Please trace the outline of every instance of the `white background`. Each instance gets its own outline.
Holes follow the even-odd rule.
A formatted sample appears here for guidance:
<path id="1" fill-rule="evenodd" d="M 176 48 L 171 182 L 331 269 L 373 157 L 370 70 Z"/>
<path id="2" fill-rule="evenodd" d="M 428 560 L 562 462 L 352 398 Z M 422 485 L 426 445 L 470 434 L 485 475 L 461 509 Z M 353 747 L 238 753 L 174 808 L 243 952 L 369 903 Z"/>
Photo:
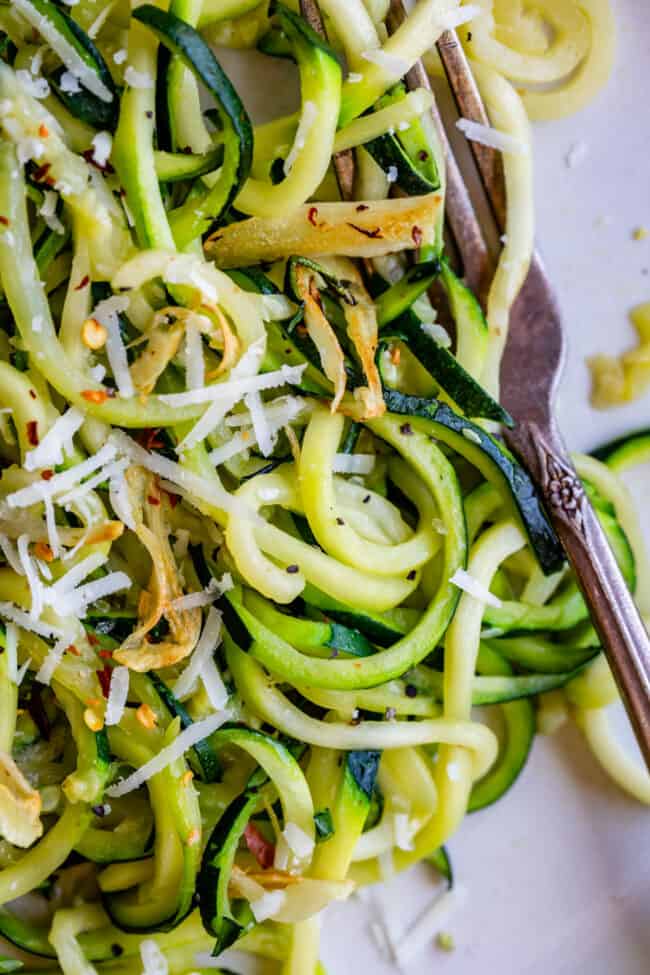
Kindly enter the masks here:
<path id="1" fill-rule="evenodd" d="M 512 792 L 494 807 L 468 817 L 449 845 L 457 878 L 467 889 L 467 902 L 442 926 L 453 934 L 457 949 L 449 955 L 432 945 L 405 970 L 410 975 L 441 971 L 445 975 L 643 975 L 650 973 L 650 812 L 615 790 L 593 761 L 575 729 L 569 728 L 550 739 L 537 738 L 527 766 Z M 592 410 L 588 404 L 589 378 L 584 357 L 601 352 L 616 354 L 636 344 L 626 313 L 634 304 L 650 300 L 650 238 L 639 243 L 631 238 L 634 228 L 650 224 L 650 5 L 647 0 L 615 0 L 620 41 L 616 70 L 609 88 L 577 117 L 535 126 L 536 194 L 539 242 L 562 306 L 570 342 L 569 357 L 558 406 L 559 422 L 572 449 L 588 450 L 613 437 L 650 424 L 650 395 L 632 405 L 605 413 Z M 398 969 L 381 955 L 368 932 L 373 909 L 355 899 L 330 910 L 325 918 L 323 959 L 329 975 L 393 975 Z M 436 884 L 429 870 L 419 869 L 398 880 L 380 894 L 396 931 L 401 931 L 433 896 Z M 650 476 L 635 483 L 650 540 Z M 565 154 L 579 141 L 588 147 L 583 163 L 570 170 Z M 258 114 L 264 94 L 258 85 L 251 107 Z"/>

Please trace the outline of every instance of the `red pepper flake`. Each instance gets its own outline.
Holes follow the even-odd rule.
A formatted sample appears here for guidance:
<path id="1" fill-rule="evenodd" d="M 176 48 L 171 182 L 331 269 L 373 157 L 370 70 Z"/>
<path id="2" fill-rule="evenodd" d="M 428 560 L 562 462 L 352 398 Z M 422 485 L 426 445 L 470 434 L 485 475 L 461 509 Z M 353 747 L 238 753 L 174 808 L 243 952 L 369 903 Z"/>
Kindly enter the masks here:
<path id="1" fill-rule="evenodd" d="M 156 449 L 160 449 L 164 447 L 164 443 L 160 438 L 161 428 L 148 428 L 143 430 L 142 430 L 136 439 L 139 444 L 149 451 Z"/>
<path id="2" fill-rule="evenodd" d="M 160 498 L 157 497 L 152 495 L 148 495 L 147 498 L 148 503 L 154 506 L 159 506 L 161 502 L 160 503 Z"/>
<path id="3" fill-rule="evenodd" d="M 305 337 L 308 333 L 308 329 L 303 323 L 300 324 L 296 326 L 296 331 L 301 337 Z"/>
<path id="4" fill-rule="evenodd" d="M 30 397 L 34 400 L 38 399 L 37 398 L 37 395 L 35 391 L 36 390 L 30 389 L 29 392 Z"/>
<path id="5" fill-rule="evenodd" d="M 41 472 L 41 478 L 46 481 L 51 480 L 54 475 L 54 470 L 50 469 L 46 469 Z"/>
<path id="6" fill-rule="evenodd" d="M 112 659 L 112 651 L 103 649 L 98 652 L 98 656 L 102 659 L 109 660 L 107 659 Z M 99 642 L 96 637 L 92 636 L 95 643 Z M 90 643 L 90 635 L 89 633 L 88 637 Z"/>
<path id="7" fill-rule="evenodd" d="M 88 285 L 90 280 L 88 275 L 85 275 L 74 289 L 76 291 L 80 291 Z"/>
<path id="8" fill-rule="evenodd" d="M 99 645 L 99 639 L 92 633 L 88 632 L 86 635 L 88 641 L 91 646 L 94 646 Z"/>
<path id="9" fill-rule="evenodd" d="M 262 869 L 267 869 L 273 866 L 275 855 L 275 845 L 267 840 L 255 824 L 251 820 L 247 825 L 244 831 L 244 839 L 249 850 L 255 858 Z"/>
<path id="10" fill-rule="evenodd" d="M 412 239 L 416 247 L 420 247 L 422 243 L 423 237 L 423 233 L 421 228 L 417 226 L 413 226 L 411 233 Z"/>
<path id="11" fill-rule="evenodd" d="M 318 215 L 318 208 L 314 206 L 311 206 L 308 211 L 307 218 L 311 225 L 315 227 L 317 224 L 316 220 Z"/>
<path id="12" fill-rule="evenodd" d="M 363 212 L 368 210 L 369 206 L 363 203 L 356 206 L 356 212 Z"/>
<path id="13" fill-rule="evenodd" d="M 167 498 L 169 505 L 173 510 L 177 505 L 181 499 L 179 495 L 169 491 L 165 490 L 164 492 Z"/>
<path id="14" fill-rule="evenodd" d="M 38 425 L 37 421 L 33 420 L 27 422 L 26 426 L 27 436 L 28 441 L 31 446 L 38 446 L 39 442 L 38 431 Z"/>
<path id="15" fill-rule="evenodd" d="M 104 698 L 108 698 L 110 687 L 112 669 L 106 665 L 103 669 L 96 672 Z"/>
<path id="16" fill-rule="evenodd" d="M 111 163 L 107 160 L 105 164 L 102 165 L 98 163 L 94 157 L 94 149 L 90 148 L 82 152 L 82 155 L 85 161 L 101 172 L 106 175 L 111 175 L 115 173 L 115 170 Z"/>
<path id="17" fill-rule="evenodd" d="M 47 127 L 43 122 L 39 126 L 38 133 L 41 138 L 47 138 L 49 135 L 49 131 Z"/>
<path id="18" fill-rule="evenodd" d="M 78 657 L 82 655 L 80 651 L 74 644 L 70 644 L 66 649 L 67 652 L 73 655 Z"/>
<path id="19" fill-rule="evenodd" d="M 0 224 L 7 227 L 11 224 L 8 218 L 4 216 L 0 216 Z"/>
<path id="20" fill-rule="evenodd" d="M 82 398 L 91 403 L 96 404 L 104 404 L 109 397 L 109 394 L 107 390 L 104 389 L 100 390 L 83 390 L 81 393 Z"/>
<path id="21" fill-rule="evenodd" d="M 382 239 L 383 235 L 380 228 L 376 228 L 371 230 L 360 227 L 357 225 L 347 221 L 347 225 L 367 237 L 373 239 Z"/>
<path id="22" fill-rule="evenodd" d="M 34 170 L 32 177 L 35 182 L 41 182 L 45 180 L 47 176 L 48 172 L 51 167 L 51 162 L 46 162 Z"/>

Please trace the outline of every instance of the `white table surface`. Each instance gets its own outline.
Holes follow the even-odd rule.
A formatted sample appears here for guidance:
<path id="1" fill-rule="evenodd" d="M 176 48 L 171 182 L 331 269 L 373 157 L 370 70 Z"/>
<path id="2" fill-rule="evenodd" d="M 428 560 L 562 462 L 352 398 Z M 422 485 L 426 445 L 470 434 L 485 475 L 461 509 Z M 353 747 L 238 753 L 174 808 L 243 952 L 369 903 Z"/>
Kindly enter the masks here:
<path id="1" fill-rule="evenodd" d="M 650 811 L 622 795 L 598 768 L 575 729 L 567 727 L 551 738 L 538 737 L 527 765 L 512 791 L 493 807 L 468 817 L 449 844 L 457 879 L 467 890 L 467 901 L 442 926 L 453 934 L 456 949 L 448 954 L 433 945 L 403 970 L 409 975 L 441 971 L 445 975 L 642 975 L 650 973 Z M 636 343 L 626 312 L 635 304 L 650 299 L 650 240 L 633 241 L 633 229 L 650 223 L 650 5 L 647 0 L 615 0 L 619 34 L 618 64 L 608 89 L 577 117 L 535 126 L 536 194 L 539 242 L 562 307 L 571 346 L 558 407 L 559 421 L 571 449 L 587 450 L 633 429 L 650 426 L 650 393 L 635 404 L 607 412 L 594 411 L 588 403 L 589 379 L 585 358 L 599 352 L 617 354 Z M 393 975 L 399 969 L 382 955 L 368 932 L 372 909 L 355 899 L 329 909 L 325 917 L 323 959 L 329 975 Z M 431 872 L 420 867 L 378 892 L 396 932 L 403 930 L 436 892 Z M 634 483 L 650 541 L 650 474 Z M 577 141 L 587 143 L 583 163 L 569 169 L 565 155 Z"/>

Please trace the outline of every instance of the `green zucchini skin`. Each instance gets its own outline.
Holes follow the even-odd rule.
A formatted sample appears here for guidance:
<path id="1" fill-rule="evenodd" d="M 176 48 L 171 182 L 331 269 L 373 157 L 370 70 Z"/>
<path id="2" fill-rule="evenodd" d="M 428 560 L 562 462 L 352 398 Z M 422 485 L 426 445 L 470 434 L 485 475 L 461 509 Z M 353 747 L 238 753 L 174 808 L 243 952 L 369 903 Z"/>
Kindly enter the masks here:
<path id="1" fill-rule="evenodd" d="M 570 580 L 563 591 L 547 604 L 540 606 L 514 601 L 504 601 L 501 607 L 487 606 L 483 619 L 487 625 L 507 631 L 555 631 L 566 630 L 588 619 L 588 611 L 576 581 Z M 616 517 L 614 507 L 589 482 L 584 481 L 585 489 L 591 500 L 598 518 L 616 557 L 628 587 L 634 592 L 636 581 L 636 567 L 634 555 L 628 539 Z"/>
<path id="2" fill-rule="evenodd" d="M 216 184 L 198 199 L 193 198 L 170 213 L 169 221 L 177 246 L 182 248 L 208 231 L 213 222 L 228 209 L 248 176 L 252 164 L 253 136 L 252 124 L 236 91 L 209 47 L 195 29 L 174 15 L 151 4 L 144 4 L 133 11 L 132 16 L 153 31 L 160 42 L 183 61 L 215 99 L 221 120 L 224 155 L 220 176 Z"/>
<path id="3" fill-rule="evenodd" d="M 593 457 L 604 462 L 614 470 L 624 467 L 645 463 L 650 459 L 650 429 L 641 429 L 635 433 L 613 440 L 591 452 Z"/>
<path id="4" fill-rule="evenodd" d="M 487 352 L 488 324 L 478 299 L 455 273 L 446 258 L 442 256 L 440 280 L 446 293 L 450 309 L 456 328 L 456 357 L 465 370 L 476 379 L 480 378 Z"/>
<path id="5" fill-rule="evenodd" d="M 34 255 L 39 272 L 44 275 L 50 265 L 55 259 L 65 248 L 70 240 L 71 234 L 69 228 L 66 227 L 66 233 L 60 234 L 53 230 L 46 231 L 39 240 L 34 251 Z"/>
<path id="6" fill-rule="evenodd" d="M 30 0 L 30 5 L 55 28 L 76 51 L 97 76 L 112 96 L 111 101 L 103 101 L 91 92 L 84 88 L 76 94 L 66 93 L 60 88 L 60 79 L 65 69 L 58 69 L 49 79 L 57 96 L 68 110 L 78 119 L 98 129 L 114 130 L 117 124 L 119 105 L 118 92 L 111 74 L 101 53 L 88 35 L 62 8 L 47 0 Z"/>
<path id="7" fill-rule="evenodd" d="M 298 337 L 296 333 L 290 334 L 285 324 L 276 321 L 267 323 L 267 348 L 262 371 L 270 371 L 278 369 L 285 364 L 290 366 L 303 365 L 305 370 L 297 388 L 305 393 L 320 396 L 330 396 L 333 392 L 333 386 L 321 371 L 317 350 L 311 345 L 297 341 Z M 261 294 L 280 294 L 279 290 L 269 278 L 256 267 L 231 270 L 226 272 L 243 290 Z"/>
<path id="8" fill-rule="evenodd" d="M 375 298 L 378 325 L 382 328 L 395 320 L 411 307 L 418 297 L 423 294 L 440 275 L 441 265 L 438 259 L 411 265 L 405 272 L 402 278 L 388 288 L 382 290 Z"/>
<path id="9" fill-rule="evenodd" d="M 358 657 L 369 656 L 376 652 L 369 640 L 359 631 L 325 619 L 320 621 L 300 619 L 293 615 L 284 614 L 268 600 L 251 590 L 244 590 L 244 603 L 264 624 L 288 642 L 297 647 L 314 648 L 321 647 Z"/>
<path id="10" fill-rule="evenodd" d="M 421 614 L 416 610 L 400 608 L 382 613 L 361 612 L 350 606 L 339 602 L 308 583 L 301 596 L 309 612 L 310 608 L 320 611 L 347 627 L 357 630 L 367 637 L 369 641 L 382 647 L 388 647 L 407 634 L 417 622 Z"/>
<path id="11" fill-rule="evenodd" d="M 486 640 L 482 643 L 510 662 L 538 674 L 555 674 L 578 669 L 591 660 L 600 652 L 600 646 L 575 647 L 556 643 L 539 637 L 527 637 L 523 635 Z"/>
<path id="12" fill-rule="evenodd" d="M 154 156 L 157 178 L 162 183 L 171 183 L 197 177 L 215 170 L 222 164 L 224 153 L 223 146 L 217 145 L 214 150 L 201 154 L 176 153 L 156 150 Z"/>
<path id="13" fill-rule="evenodd" d="M 448 889 L 452 889 L 454 885 L 454 873 L 451 858 L 448 850 L 446 846 L 441 846 L 433 853 L 426 857 L 426 861 L 432 865 L 447 881 Z"/>
<path id="14" fill-rule="evenodd" d="M 258 803 L 258 796 L 254 793 L 243 793 L 234 800 L 226 810 L 215 827 L 206 846 L 197 878 L 196 890 L 202 922 L 207 933 L 215 936 L 216 942 L 213 954 L 217 955 L 231 945 L 255 924 L 254 917 L 247 902 L 241 901 L 231 905 L 227 891 L 230 873 L 241 837 Z"/>
<path id="15" fill-rule="evenodd" d="M 47 936 L 48 927 L 39 927 L 32 923 L 24 920 L 12 912 L 4 905 L 0 910 L 0 936 L 21 950 L 41 958 L 56 959 L 56 953 Z"/>
<path id="16" fill-rule="evenodd" d="M 422 330 L 421 323 L 413 311 L 408 310 L 382 331 L 382 338 L 378 351 L 378 363 L 380 371 L 383 363 L 383 353 L 387 346 L 387 341 L 391 338 L 403 341 L 444 391 L 467 416 L 485 418 L 511 427 L 515 424 L 509 413 L 486 392 L 482 387 L 463 367 L 451 352 L 439 344 Z"/>
<path id="17" fill-rule="evenodd" d="M 209 739 L 204 739 L 193 746 L 192 751 L 195 757 L 194 765 L 198 767 L 201 779 L 205 782 L 219 782 L 223 774 L 221 764 L 215 751 L 210 743 Z M 192 719 L 183 705 L 175 696 L 171 690 L 153 670 L 148 676 L 156 692 L 172 717 L 179 717 L 182 731 L 193 724 Z"/>
<path id="18" fill-rule="evenodd" d="M 391 413 L 412 417 L 420 427 L 451 447 L 480 469 L 488 479 L 495 479 L 507 489 L 526 529 L 530 542 L 544 572 L 550 574 L 559 570 L 564 564 L 564 553 L 538 497 L 530 477 L 506 447 L 487 434 L 484 430 L 458 414 L 445 404 L 435 400 L 406 395 L 395 390 L 384 388 L 384 397 L 387 408 Z"/>
<path id="19" fill-rule="evenodd" d="M 364 148 L 387 175 L 393 170 L 396 175 L 395 183 L 410 197 L 437 191 L 440 187 L 439 179 L 433 181 L 427 177 L 421 167 L 418 167 L 395 135 L 386 134 L 364 144 Z"/>
<path id="20" fill-rule="evenodd" d="M 495 764 L 486 775 L 473 786 L 468 807 L 471 813 L 494 803 L 509 790 L 521 773 L 529 756 L 536 730 L 536 721 L 534 705 L 530 700 L 522 699 L 503 704 L 501 710 L 505 727 L 505 743 L 501 748 Z M 492 651 L 487 652 L 482 647 L 477 664 L 477 669 L 480 675 L 508 677 L 513 672 L 509 664 Z"/>

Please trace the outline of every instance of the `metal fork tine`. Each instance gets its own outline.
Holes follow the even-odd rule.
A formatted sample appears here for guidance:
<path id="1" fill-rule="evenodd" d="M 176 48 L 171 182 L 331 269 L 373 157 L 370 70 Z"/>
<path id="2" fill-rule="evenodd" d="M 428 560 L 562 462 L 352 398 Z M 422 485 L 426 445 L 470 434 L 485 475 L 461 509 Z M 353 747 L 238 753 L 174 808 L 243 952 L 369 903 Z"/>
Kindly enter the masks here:
<path id="1" fill-rule="evenodd" d="M 431 113 L 440 140 L 446 154 L 447 186 L 446 216 L 463 263 L 466 283 L 480 296 L 484 297 L 492 276 L 493 268 L 480 224 L 477 218 L 463 178 L 450 146 L 442 120 L 435 101 Z M 422 64 L 419 60 L 406 75 L 406 84 L 410 91 L 419 87 L 431 90 L 430 80 Z M 408 16 L 402 0 L 392 0 L 386 22 L 389 32 L 393 33 Z"/>
<path id="2" fill-rule="evenodd" d="M 489 125 L 489 118 L 464 50 L 458 39 L 456 32 L 450 30 L 443 34 L 436 45 L 451 89 L 461 115 L 480 124 Z M 477 142 L 470 141 L 470 147 L 495 217 L 502 230 L 505 226 L 506 214 L 506 197 L 501 154 L 494 150 Z"/>

